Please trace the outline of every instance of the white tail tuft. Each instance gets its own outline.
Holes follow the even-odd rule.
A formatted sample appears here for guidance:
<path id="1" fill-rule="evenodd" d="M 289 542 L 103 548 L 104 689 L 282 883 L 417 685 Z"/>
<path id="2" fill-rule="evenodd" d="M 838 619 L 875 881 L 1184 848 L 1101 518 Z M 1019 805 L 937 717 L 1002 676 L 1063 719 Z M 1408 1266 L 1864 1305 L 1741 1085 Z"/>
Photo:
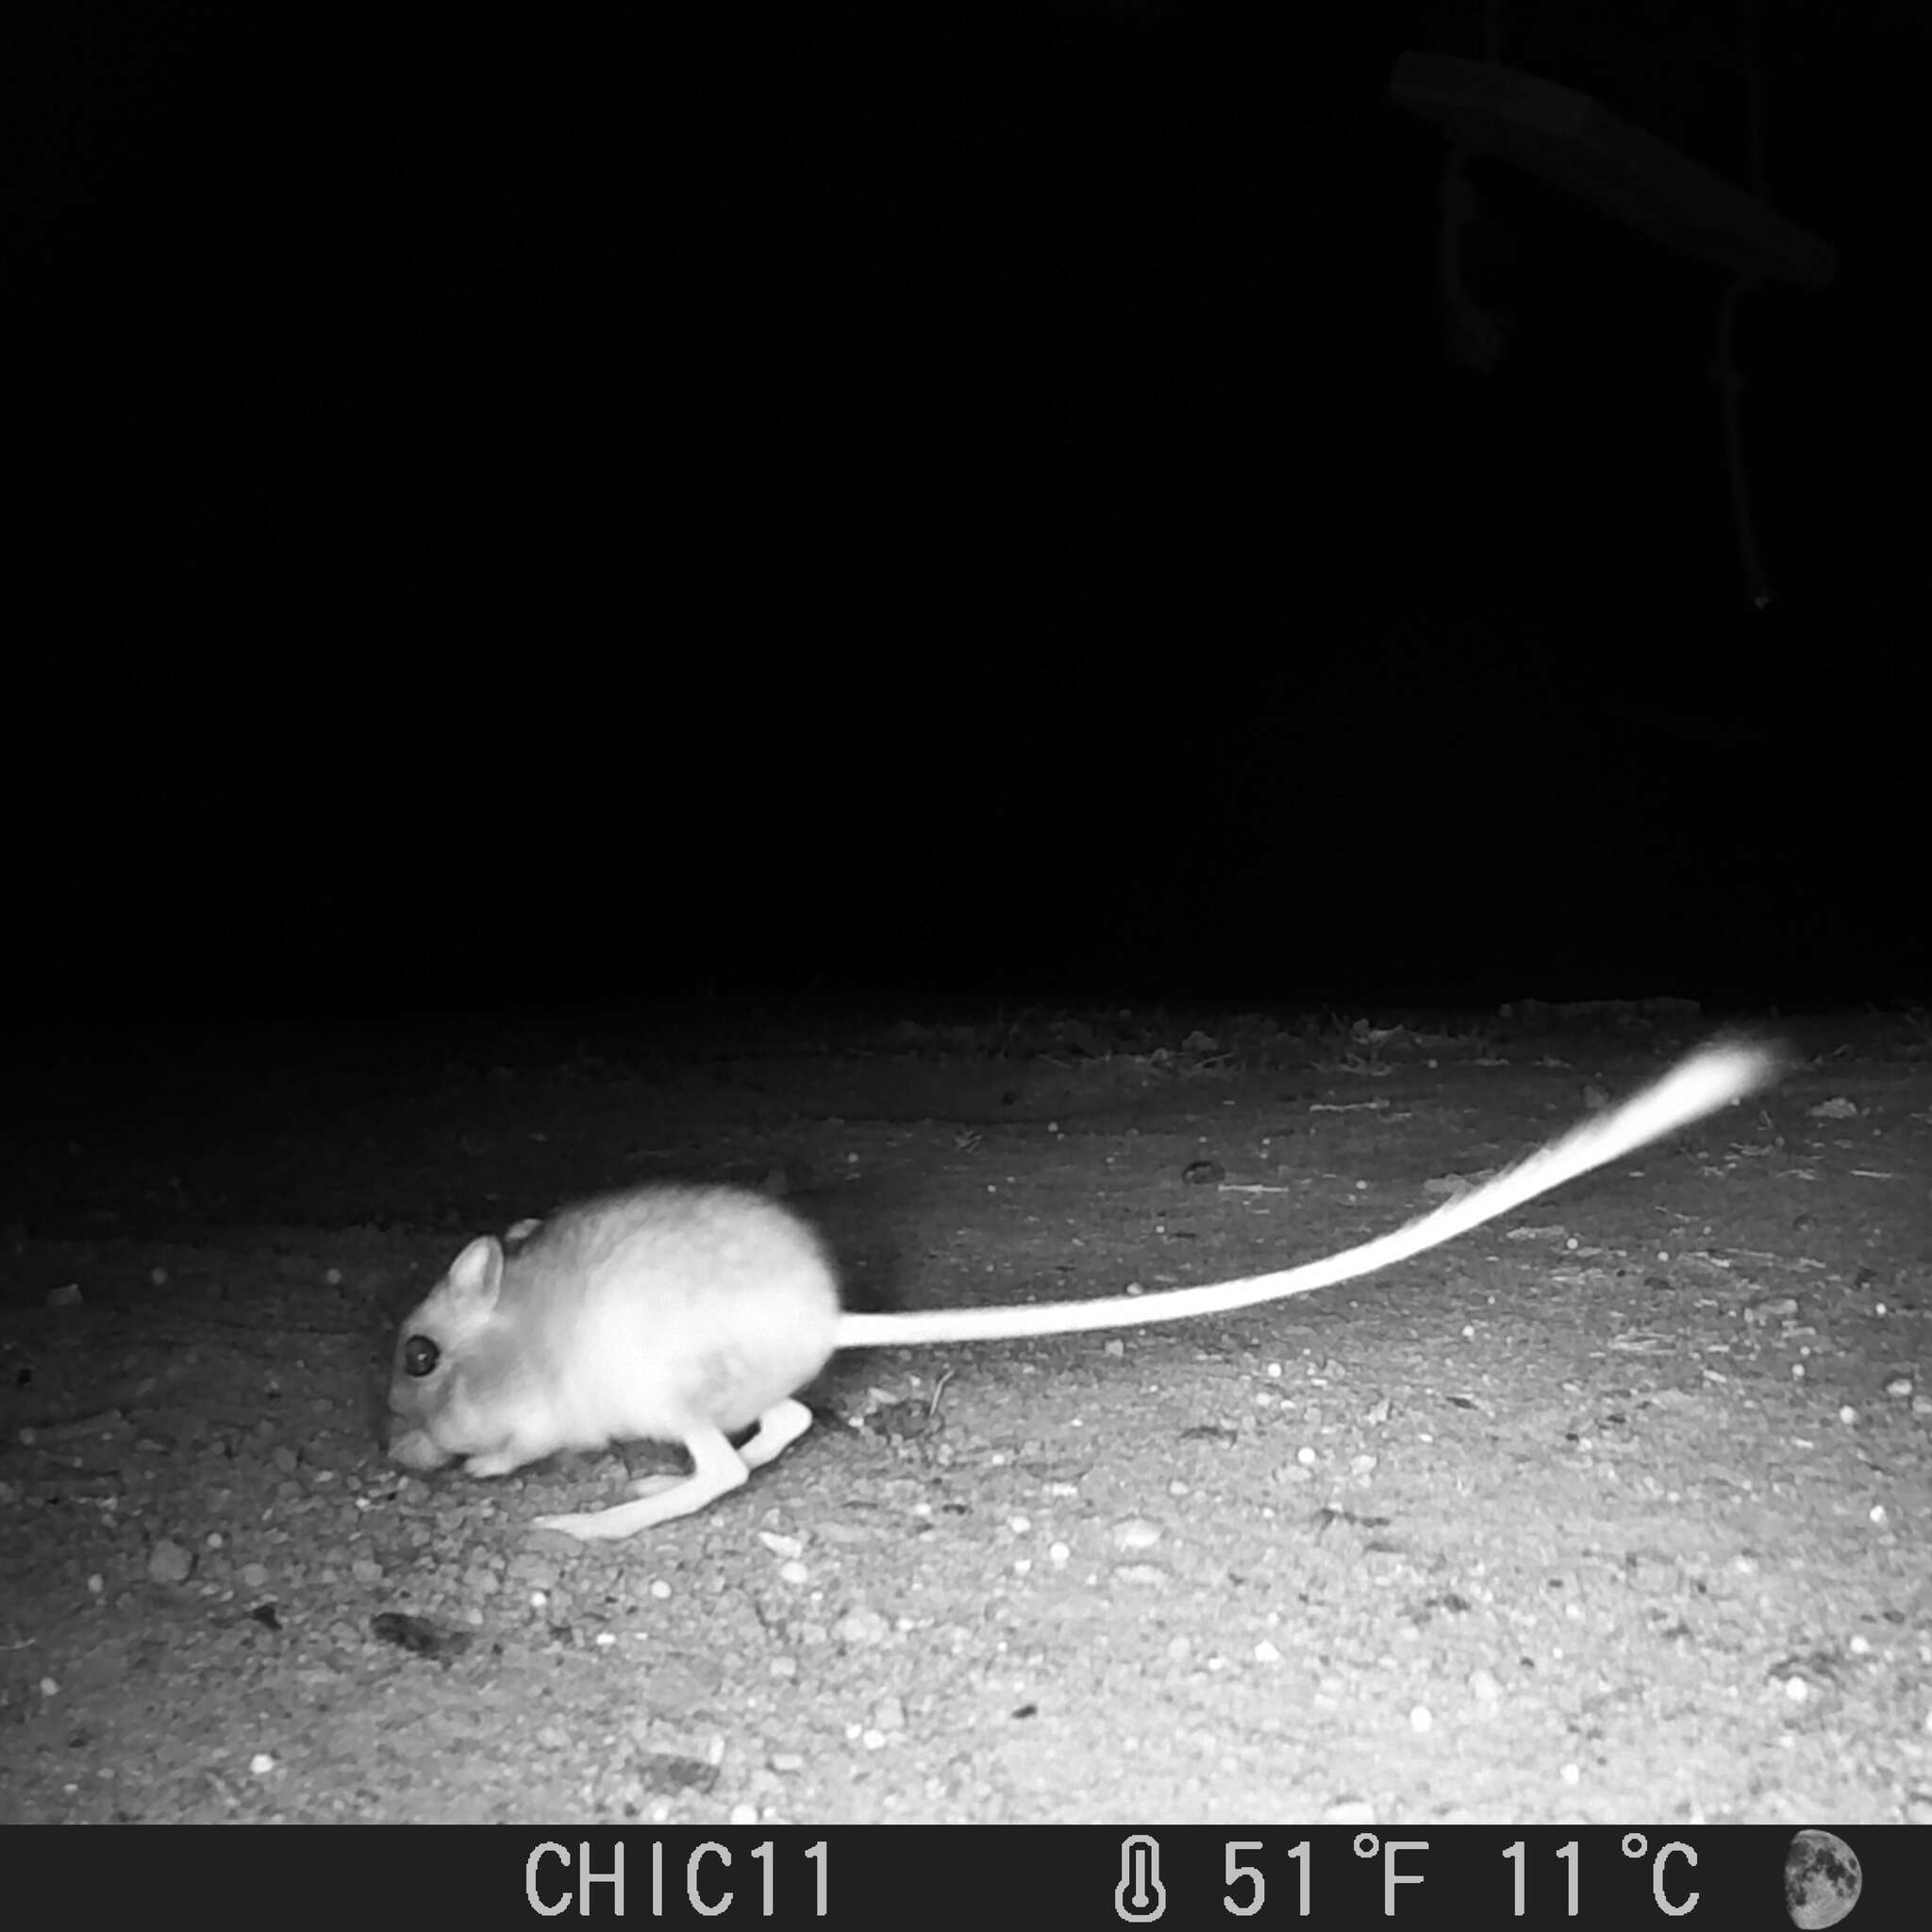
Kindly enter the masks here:
<path id="1" fill-rule="evenodd" d="M 966 1309 L 841 1315 L 838 1331 L 839 1347 L 875 1347 L 1030 1338 L 1154 1324 L 1223 1313 L 1318 1290 L 1378 1271 L 1460 1236 L 1552 1189 L 1702 1118 L 1769 1084 L 1779 1071 L 1782 1057 L 1769 1045 L 1733 1041 L 1707 1046 L 1618 1107 L 1607 1108 L 1464 1194 L 1390 1233 L 1336 1256 L 1288 1270 L 1154 1295 Z"/>

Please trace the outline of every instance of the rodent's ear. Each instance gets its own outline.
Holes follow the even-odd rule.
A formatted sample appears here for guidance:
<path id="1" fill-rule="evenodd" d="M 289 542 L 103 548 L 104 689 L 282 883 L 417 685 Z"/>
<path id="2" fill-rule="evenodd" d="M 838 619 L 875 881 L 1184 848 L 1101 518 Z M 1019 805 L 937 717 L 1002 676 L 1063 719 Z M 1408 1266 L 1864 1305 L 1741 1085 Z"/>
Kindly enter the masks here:
<path id="1" fill-rule="evenodd" d="M 485 1315 L 494 1307 L 500 1288 L 503 1265 L 503 1249 L 493 1237 L 478 1237 L 466 1247 L 452 1265 L 445 1278 L 445 1289 L 462 1304 Z"/>

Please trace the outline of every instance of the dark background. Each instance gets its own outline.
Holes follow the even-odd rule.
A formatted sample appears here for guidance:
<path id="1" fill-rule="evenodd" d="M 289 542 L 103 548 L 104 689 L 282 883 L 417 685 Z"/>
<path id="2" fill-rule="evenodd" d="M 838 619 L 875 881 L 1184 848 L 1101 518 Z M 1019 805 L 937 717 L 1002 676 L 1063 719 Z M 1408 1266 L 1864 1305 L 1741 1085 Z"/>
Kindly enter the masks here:
<path id="1" fill-rule="evenodd" d="M 1772 608 L 1756 607 L 1732 533 L 1711 358 L 1719 277 L 1517 168 L 1477 158 L 1466 273 L 1508 330 L 1489 374 L 1448 354 L 1436 278 L 1443 136 L 1386 98 L 1403 46 L 1505 58 L 1580 90 L 1722 174 L 1747 175 L 1742 10 L 1729 3 L 1309 8 L 1229 4 L 527 9 L 352 11 L 14 0 L 5 27 L 8 526 L 6 668 L 10 1008 L 19 1020 L 332 1014 L 765 987 L 1424 1004 L 1660 994 L 1809 1006 L 1923 993 L 1924 729 L 1924 12 L 1903 5 L 1757 6 L 1770 200 L 1840 251 L 1830 291 L 1770 288 L 1744 305 L 1737 348 Z"/>

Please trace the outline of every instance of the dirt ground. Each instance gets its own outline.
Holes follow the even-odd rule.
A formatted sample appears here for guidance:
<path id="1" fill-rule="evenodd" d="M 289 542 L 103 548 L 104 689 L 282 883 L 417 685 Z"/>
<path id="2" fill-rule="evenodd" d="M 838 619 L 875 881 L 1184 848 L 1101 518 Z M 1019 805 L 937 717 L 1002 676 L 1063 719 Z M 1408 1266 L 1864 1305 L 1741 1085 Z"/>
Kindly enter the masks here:
<path id="1" fill-rule="evenodd" d="M 619 1183 L 671 1174 L 773 1186 L 826 1228 L 858 1307 L 1061 1299 L 1212 1280 L 1315 1258 L 1393 1226 L 1658 1071 L 1710 1023 L 1669 1007 L 1533 1013 L 1385 1029 L 1210 1016 L 719 1013 L 634 1028 L 148 1041 L 22 1073 L 28 1117 L 0 1150 L 0 1817 L 9 1821 L 1189 1822 L 1932 1822 L 1932 1566 L 1927 1566 L 1932 1040 L 1907 1020 L 1804 1024 L 1789 1075 L 1771 1092 L 1388 1274 L 1222 1320 L 1039 1342 L 843 1355 L 808 1394 L 818 1425 L 739 1492 L 624 1544 L 580 1545 L 528 1526 L 538 1513 L 600 1507 L 672 1451 L 563 1457 L 501 1480 L 405 1476 L 382 1457 L 379 1406 L 396 1322 L 470 1235 Z"/>

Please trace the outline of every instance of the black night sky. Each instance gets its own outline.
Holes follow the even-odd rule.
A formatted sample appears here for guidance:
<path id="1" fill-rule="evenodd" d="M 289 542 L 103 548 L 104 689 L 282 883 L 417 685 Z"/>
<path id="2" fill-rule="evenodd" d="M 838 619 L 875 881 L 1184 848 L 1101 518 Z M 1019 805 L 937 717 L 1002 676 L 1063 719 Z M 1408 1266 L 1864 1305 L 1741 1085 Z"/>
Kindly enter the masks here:
<path id="1" fill-rule="evenodd" d="M 1918 6 L 1670 0 L 1323 8 L 1220 3 L 438 10 L 435 25 L 268 8 L 36 0 L 8 8 L 5 111 L 9 397 L 9 941 L 20 1017 L 261 1017 L 761 987 L 1434 1004 L 1663 994 L 1804 1006 L 1923 995 L 1924 758 L 1924 78 L 1932 40 Z M 1388 97 L 1404 48 L 1483 60 L 1486 45 L 1737 183 L 1750 180 L 1755 71 L 1765 200 L 1837 252 L 1830 288 L 1764 285 L 1740 302 L 1734 353 L 1767 608 L 1736 536 L 1713 361 L 1724 277 L 1511 161 L 1474 152 L 1445 299 L 1443 129 Z"/>

